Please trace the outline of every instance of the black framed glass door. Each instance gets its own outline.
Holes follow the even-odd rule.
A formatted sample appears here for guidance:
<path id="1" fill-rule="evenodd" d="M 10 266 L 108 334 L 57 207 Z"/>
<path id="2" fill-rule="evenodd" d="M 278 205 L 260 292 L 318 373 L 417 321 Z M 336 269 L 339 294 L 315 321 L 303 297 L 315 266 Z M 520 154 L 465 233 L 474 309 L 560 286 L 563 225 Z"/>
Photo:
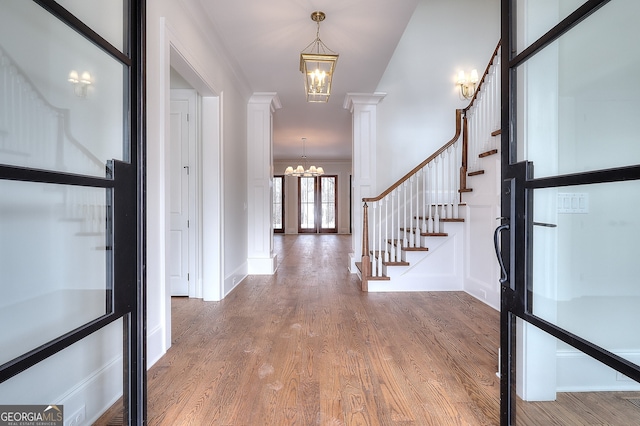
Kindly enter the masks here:
<path id="1" fill-rule="evenodd" d="M 144 246 L 144 71 L 145 1 L 131 0 L 73 2 L 68 0 L 0 1 L 0 218 L 0 347 L 0 405 L 59 405 L 64 408 L 64 421 L 79 424 L 97 418 L 98 410 L 123 395 L 124 422 L 130 425 L 144 422 L 145 417 Z"/>
<path id="2" fill-rule="evenodd" d="M 640 250 L 635 242 L 640 226 L 635 218 L 640 197 L 640 152 L 634 119 L 640 112 L 637 99 L 640 94 L 640 84 L 621 77 L 640 67 L 640 51 L 631 45 L 640 37 L 635 21 L 640 17 L 638 3 L 626 0 L 569 2 L 561 1 L 546 3 L 502 0 L 503 77 L 502 152 L 503 157 L 502 224 L 495 235 L 504 263 L 501 315 L 501 424 L 546 424 L 580 422 L 584 413 L 602 424 L 632 424 L 640 422 L 640 412 L 629 401 L 640 396 L 640 339 L 635 331 L 640 303 L 640 290 L 634 269 Z"/>

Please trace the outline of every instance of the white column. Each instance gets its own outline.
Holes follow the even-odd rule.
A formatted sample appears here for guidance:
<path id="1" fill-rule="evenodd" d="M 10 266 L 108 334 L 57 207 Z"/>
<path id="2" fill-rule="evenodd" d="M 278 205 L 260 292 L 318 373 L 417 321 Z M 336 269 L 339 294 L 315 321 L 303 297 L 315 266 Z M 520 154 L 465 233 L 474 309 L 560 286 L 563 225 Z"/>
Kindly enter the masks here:
<path id="1" fill-rule="evenodd" d="M 273 170 L 272 147 L 272 121 L 273 113 L 282 106 L 276 93 L 255 93 L 248 102 L 247 135 L 248 198 L 247 202 L 248 212 L 248 274 L 272 274 L 276 271 L 277 257 L 273 252 L 272 203 L 272 182 Z"/>
<path id="2" fill-rule="evenodd" d="M 344 107 L 352 113 L 352 195 L 353 226 L 352 235 L 352 248 L 349 266 L 351 273 L 356 273 L 355 262 L 360 262 L 362 255 L 362 233 L 363 207 L 362 198 L 376 196 L 376 143 L 377 125 L 376 114 L 377 106 L 387 94 L 385 93 L 364 94 L 360 93 L 348 93 L 345 98 Z"/>

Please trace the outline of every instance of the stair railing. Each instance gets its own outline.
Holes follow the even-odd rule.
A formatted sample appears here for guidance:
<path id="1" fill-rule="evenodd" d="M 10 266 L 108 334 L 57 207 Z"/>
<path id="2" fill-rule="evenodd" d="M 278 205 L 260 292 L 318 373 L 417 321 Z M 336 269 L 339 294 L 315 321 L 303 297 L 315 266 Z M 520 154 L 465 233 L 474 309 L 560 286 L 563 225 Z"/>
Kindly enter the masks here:
<path id="1" fill-rule="evenodd" d="M 105 176 L 105 164 L 70 134 L 70 117 L 69 110 L 56 107 L 50 103 L 6 52 L 0 48 L 0 163 L 43 169 L 50 169 L 83 173 L 99 176 Z"/>
<path id="2" fill-rule="evenodd" d="M 501 44 L 499 41 L 481 79 L 478 84 L 478 88 L 471 100 L 469 105 L 464 109 L 463 132 L 467 149 L 467 157 L 469 161 L 465 166 L 465 172 L 473 172 L 480 170 L 479 159 L 487 154 L 497 152 L 499 139 L 491 136 L 499 135 L 501 117 L 500 112 L 501 100 L 500 96 L 501 92 L 500 56 Z M 466 180 L 460 188 L 466 188 Z"/>
<path id="3" fill-rule="evenodd" d="M 466 186 L 467 172 L 478 165 L 475 159 L 470 166 L 468 158 L 476 158 L 484 152 L 494 149 L 482 134 L 488 128 L 500 129 L 500 68 L 499 64 L 500 42 L 496 48 L 467 108 L 456 110 L 455 134 L 446 144 L 375 198 L 363 198 L 363 236 L 361 270 L 363 291 L 368 291 L 367 279 L 384 276 L 383 265 L 402 262 L 402 251 L 426 249 L 423 236 L 442 235 L 441 220 L 459 219 L 461 193 L 471 190 Z"/>

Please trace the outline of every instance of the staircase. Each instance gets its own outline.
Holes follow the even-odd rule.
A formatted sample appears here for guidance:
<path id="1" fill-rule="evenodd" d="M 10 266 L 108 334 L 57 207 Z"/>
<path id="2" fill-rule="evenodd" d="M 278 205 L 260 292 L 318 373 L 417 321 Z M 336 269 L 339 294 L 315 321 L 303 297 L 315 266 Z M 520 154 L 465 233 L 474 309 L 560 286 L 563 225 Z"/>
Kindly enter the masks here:
<path id="1" fill-rule="evenodd" d="M 101 177 L 105 177 L 105 164 L 71 134 L 71 122 L 69 110 L 52 105 L 14 60 L 0 46 L 0 163 L 14 166 L 73 173 Z"/>
<path id="2" fill-rule="evenodd" d="M 363 199 L 363 230 L 362 261 L 357 263 L 363 291 L 404 291 L 463 290 L 469 281 L 472 295 L 487 300 L 489 293 L 497 293 L 497 267 L 492 244 L 492 233 L 500 212 L 500 64 L 500 44 L 498 44 L 468 106 L 456 111 L 456 125 L 454 136 L 437 151 L 378 196 Z"/>

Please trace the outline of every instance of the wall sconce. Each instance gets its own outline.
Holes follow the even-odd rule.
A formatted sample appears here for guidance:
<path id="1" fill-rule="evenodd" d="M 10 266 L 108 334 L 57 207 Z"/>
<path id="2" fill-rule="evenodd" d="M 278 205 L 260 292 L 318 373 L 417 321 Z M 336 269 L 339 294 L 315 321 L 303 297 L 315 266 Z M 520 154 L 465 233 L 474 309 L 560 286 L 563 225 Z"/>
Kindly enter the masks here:
<path id="1" fill-rule="evenodd" d="M 74 86 L 74 92 L 76 96 L 85 98 L 87 94 L 87 87 L 92 84 L 90 72 L 84 72 L 79 76 L 78 71 L 72 70 L 69 74 L 68 79 Z"/>
<path id="2" fill-rule="evenodd" d="M 460 92 L 461 98 L 466 99 L 471 99 L 475 93 L 477 83 L 479 79 L 477 70 L 473 69 L 468 78 L 463 71 L 459 71 L 458 75 L 457 84 L 460 88 Z"/>

